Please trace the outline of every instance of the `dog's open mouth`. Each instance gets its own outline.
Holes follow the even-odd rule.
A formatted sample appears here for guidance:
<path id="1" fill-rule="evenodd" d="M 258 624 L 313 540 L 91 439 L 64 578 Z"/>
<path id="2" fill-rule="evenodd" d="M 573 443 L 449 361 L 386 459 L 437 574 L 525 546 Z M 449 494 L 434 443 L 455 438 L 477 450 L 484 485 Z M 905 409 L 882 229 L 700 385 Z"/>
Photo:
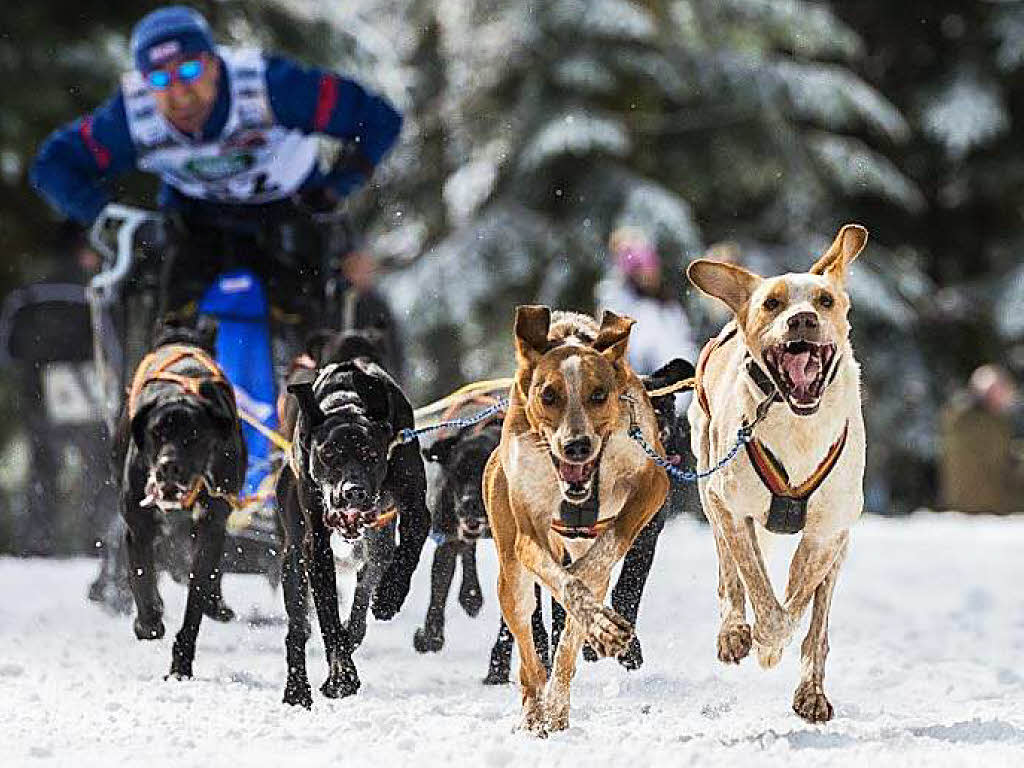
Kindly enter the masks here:
<path id="1" fill-rule="evenodd" d="M 328 506 L 325 511 L 323 519 L 324 525 L 333 532 L 337 532 L 341 537 L 349 541 L 357 540 L 363 535 L 365 528 L 377 526 L 381 513 L 380 509 L 376 507 L 368 508 L 352 507 L 336 508 Z"/>
<path id="2" fill-rule="evenodd" d="M 196 477 L 187 485 L 179 483 L 160 483 L 151 477 L 145 487 L 145 497 L 139 502 L 140 507 L 146 508 L 155 506 L 164 513 L 181 510 L 191 506 L 197 497 L 202 478 Z"/>
<path id="3" fill-rule="evenodd" d="M 804 340 L 785 341 L 764 351 L 765 361 L 781 394 L 793 411 L 800 415 L 808 415 L 816 411 L 827 385 L 836 354 L 836 345 L 831 343 L 817 343 Z"/>
<path id="4" fill-rule="evenodd" d="M 487 528 L 487 523 L 486 518 L 467 517 L 459 519 L 458 530 L 458 536 L 460 540 L 468 542 L 479 540 L 486 532 Z"/>
<path id="5" fill-rule="evenodd" d="M 551 458 L 557 473 L 563 496 L 572 503 L 581 503 L 589 499 L 593 479 L 600 460 L 600 455 L 585 463 L 575 463 L 564 460 L 551 453 Z"/>

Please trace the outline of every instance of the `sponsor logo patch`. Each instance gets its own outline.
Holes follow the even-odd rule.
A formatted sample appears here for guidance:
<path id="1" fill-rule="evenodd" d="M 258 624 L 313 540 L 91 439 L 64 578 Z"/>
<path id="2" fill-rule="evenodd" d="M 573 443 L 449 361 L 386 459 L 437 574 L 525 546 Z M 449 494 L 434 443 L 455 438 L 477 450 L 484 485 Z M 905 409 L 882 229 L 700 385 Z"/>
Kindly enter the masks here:
<path id="1" fill-rule="evenodd" d="M 214 181 L 229 178 L 250 169 L 255 164 L 255 157 L 248 151 L 237 151 L 226 154 L 191 158 L 184 165 L 186 171 L 197 178 L 206 181 Z"/>
<path id="2" fill-rule="evenodd" d="M 158 64 L 179 54 L 181 50 L 181 44 L 176 40 L 170 40 L 152 47 L 148 51 L 149 59 L 151 64 Z"/>

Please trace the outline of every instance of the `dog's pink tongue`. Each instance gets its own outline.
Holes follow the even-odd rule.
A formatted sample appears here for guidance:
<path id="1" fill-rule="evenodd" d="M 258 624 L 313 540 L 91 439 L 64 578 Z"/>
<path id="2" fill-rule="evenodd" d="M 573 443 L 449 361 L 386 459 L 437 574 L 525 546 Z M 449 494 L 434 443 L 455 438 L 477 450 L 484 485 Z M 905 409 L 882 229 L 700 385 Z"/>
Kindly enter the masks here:
<path id="1" fill-rule="evenodd" d="M 820 362 L 817 356 L 812 354 L 808 351 L 784 355 L 783 366 L 795 388 L 804 389 L 815 381 L 820 371 Z"/>
<path id="2" fill-rule="evenodd" d="M 574 464 L 563 461 L 560 465 L 560 474 L 562 479 L 567 482 L 581 482 L 584 478 L 585 465 L 581 464 Z"/>

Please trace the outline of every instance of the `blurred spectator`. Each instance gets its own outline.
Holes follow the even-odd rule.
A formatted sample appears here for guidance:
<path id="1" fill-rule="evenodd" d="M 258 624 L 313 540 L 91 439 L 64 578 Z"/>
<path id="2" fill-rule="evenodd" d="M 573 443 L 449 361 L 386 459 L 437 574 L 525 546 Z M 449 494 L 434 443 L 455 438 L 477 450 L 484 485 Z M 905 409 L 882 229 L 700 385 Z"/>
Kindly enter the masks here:
<path id="1" fill-rule="evenodd" d="M 377 265 L 373 256 L 363 248 L 353 248 L 342 256 L 339 263 L 339 278 L 334 288 L 335 324 L 340 330 L 371 329 L 379 332 L 383 338 L 385 368 L 399 383 L 403 380 L 404 362 L 400 331 L 385 297 L 376 289 Z"/>
<path id="2" fill-rule="evenodd" d="M 607 309 L 630 316 L 637 321 L 631 333 L 627 356 L 632 367 L 639 373 L 650 373 L 675 357 L 682 357 L 691 361 L 695 360 L 696 351 L 689 321 L 679 301 L 671 292 L 663 280 L 660 259 L 651 241 L 640 230 L 623 227 L 612 233 L 609 244 L 609 251 L 615 265 L 614 270 L 596 287 L 596 300 L 600 310 Z"/>
<path id="3" fill-rule="evenodd" d="M 718 334 L 721 329 L 733 316 L 732 312 L 724 302 L 695 289 L 695 293 L 698 299 L 695 308 L 699 316 L 696 323 L 698 334 L 697 338 L 702 342 Z M 704 258 L 726 263 L 743 266 L 741 259 L 741 249 L 738 243 L 731 241 L 724 241 L 710 246 L 705 254 Z"/>
<path id="4" fill-rule="evenodd" d="M 1024 510 L 1024 463 L 1019 444 L 1015 444 L 1013 409 L 1017 399 L 1017 388 L 1009 373 L 998 365 L 984 365 L 974 371 L 965 390 L 955 395 L 943 410 L 940 421 L 940 454 L 941 502 L 944 508 L 964 512 L 1006 513 Z"/>

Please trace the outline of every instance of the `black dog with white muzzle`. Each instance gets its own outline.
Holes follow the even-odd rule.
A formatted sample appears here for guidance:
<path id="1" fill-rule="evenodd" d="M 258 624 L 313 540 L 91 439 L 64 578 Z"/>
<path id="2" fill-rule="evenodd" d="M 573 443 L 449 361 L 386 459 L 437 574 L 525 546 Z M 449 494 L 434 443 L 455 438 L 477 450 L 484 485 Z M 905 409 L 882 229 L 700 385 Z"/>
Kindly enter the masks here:
<path id="1" fill-rule="evenodd" d="M 351 656 L 365 634 L 365 616 L 371 602 L 375 618 L 390 620 L 403 605 L 431 523 L 426 501 L 426 477 L 417 439 L 400 444 L 398 434 L 414 425 L 413 408 L 393 379 L 369 356 L 358 356 L 321 367 L 311 382 L 307 377 L 288 386 L 298 408 L 290 463 L 282 470 L 277 487 L 278 505 L 285 531 L 284 596 L 290 624 L 286 640 L 288 675 L 283 702 L 311 707 L 312 697 L 305 666 L 305 645 L 308 638 L 307 593 L 311 585 L 328 659 L 329 674 L 320 691 L 333 699 L 355 694 L 361 684 Z M 360 570 L 349 622 L 343 626 L 339 616 L 334 555 L 329 540 L 334 532 L 345 542 L 366 547 L 365 562 Z M 400 540 L 396 547 L 396 527 Z"/>

